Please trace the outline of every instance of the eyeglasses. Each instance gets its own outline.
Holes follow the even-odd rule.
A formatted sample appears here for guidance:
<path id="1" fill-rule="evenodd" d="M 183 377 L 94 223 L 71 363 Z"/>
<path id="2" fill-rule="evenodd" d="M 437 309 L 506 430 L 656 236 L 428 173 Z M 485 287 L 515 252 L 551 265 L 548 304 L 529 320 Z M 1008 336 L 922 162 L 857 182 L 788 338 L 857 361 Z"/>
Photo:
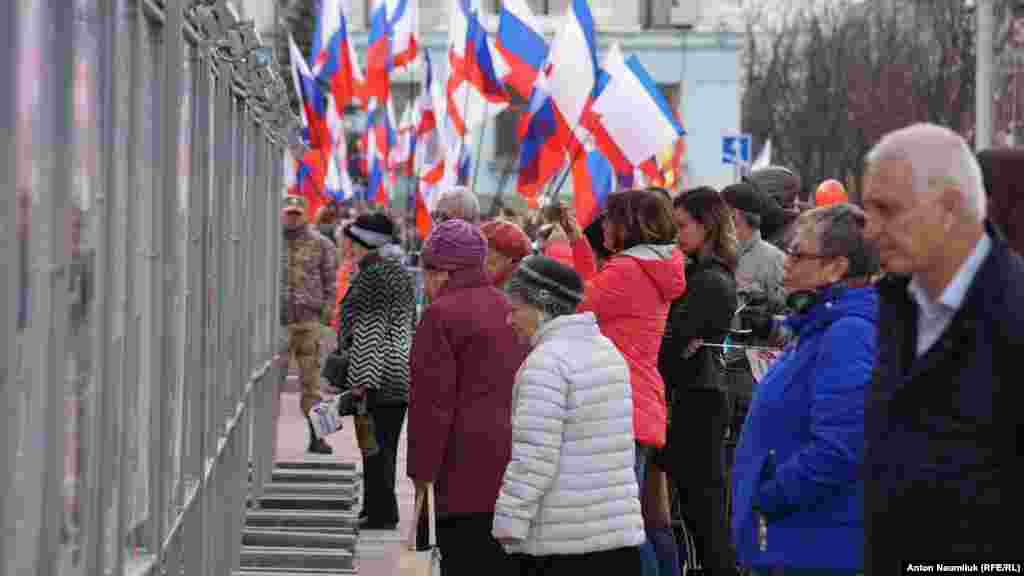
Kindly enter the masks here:
<path id="1" fill-rule="evenodd" d="M 786 254 L 786 256 L 796 261 L 809 260 L 816 260 L 833 258 L 833 255 L 825 254 L 820 254 L 801 252 L 791 246 L 782 251 Z"/>
<path id="2" fill-rule="evenodd" d="M 431 216 L 434 223 L 441 223 L 446 221 L 452 219 L 452 216 L 447 213 L 443 212 L 434 212 Z"/>

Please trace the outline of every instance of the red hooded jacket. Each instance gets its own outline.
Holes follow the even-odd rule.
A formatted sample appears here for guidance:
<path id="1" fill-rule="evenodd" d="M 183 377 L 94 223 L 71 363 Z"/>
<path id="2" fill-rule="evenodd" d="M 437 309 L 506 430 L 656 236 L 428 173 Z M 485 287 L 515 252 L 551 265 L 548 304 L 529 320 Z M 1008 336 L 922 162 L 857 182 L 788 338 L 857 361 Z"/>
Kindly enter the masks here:
<path id="1" fill-rule="evenodd" d="M 683 256 L 674 245 L 639 245 L 611 257 L 599 272 L 596 267 L 593 251 L 584 235 L 573 244 L 574 265 L 585 281 L 584 301 L 579 306 L 579 312 L 591 311 L 596 315 L 602 332 L 613 342 L 626 359 L 630 369 L 633 399 L 633 424 L 636 441 L 661 448 L 666 442 L 667 407 L 664 382 L 658 370 L 658 356 L 671 302 L 682 295 L 686 288 Z"/>

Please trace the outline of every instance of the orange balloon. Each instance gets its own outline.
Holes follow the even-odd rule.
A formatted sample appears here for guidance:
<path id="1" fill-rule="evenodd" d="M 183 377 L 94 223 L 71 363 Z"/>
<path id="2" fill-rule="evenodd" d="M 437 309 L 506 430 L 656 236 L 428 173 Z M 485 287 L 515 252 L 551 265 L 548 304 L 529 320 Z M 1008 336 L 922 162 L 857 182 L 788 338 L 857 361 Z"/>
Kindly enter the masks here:
<path id="1" fill-rule="evenodd" d="M 815 195 L 815 204 L 819 207 L 848 202 L 848 195 L 843 184 L 833 178 L 822 182 L 817 189 Z"/>

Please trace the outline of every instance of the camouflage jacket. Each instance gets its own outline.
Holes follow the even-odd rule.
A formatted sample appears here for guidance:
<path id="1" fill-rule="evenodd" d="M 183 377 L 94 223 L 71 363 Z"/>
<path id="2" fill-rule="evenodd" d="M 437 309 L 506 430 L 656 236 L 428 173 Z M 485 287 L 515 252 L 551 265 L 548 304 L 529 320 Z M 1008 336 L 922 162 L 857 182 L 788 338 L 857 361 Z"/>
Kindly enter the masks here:
<path id="1" fill-rule="evenodd" d="M 308 225 L 296 231 L 284 231 L 284 245 L 281 257 L 281 287 L 280 320 L 283 325 L 315 321 L 332 317 L 336 299 L 337 254 L 335 246 L 312 227 Z"/>

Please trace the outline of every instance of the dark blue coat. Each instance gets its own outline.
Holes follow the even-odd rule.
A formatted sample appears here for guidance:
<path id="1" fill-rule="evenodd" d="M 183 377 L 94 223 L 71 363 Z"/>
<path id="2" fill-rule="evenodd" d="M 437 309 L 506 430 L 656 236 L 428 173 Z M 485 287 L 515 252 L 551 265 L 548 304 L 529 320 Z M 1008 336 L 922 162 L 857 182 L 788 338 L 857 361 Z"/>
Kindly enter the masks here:
<path id="1" fill-rule="evenodd" d="M 1024 356 L 1024 263 L 993 227 L 987 228 L 994 245 L 969 288 L 963 304 L 938 342 L 920 359 L 916 358 L 917 307 L 907 292 L 908 279 L 891 279 L 881 285 L 880 356 L 866 411 L 866 471 L 869 476 L 866 495 L 866 573 L 881 576 L 900 573 L 906 560 L 939 559 L 1007 562 L 1024 557 L 1020 520 L 1024 505 L 1024 459 L 1022 453 L 1021 391 L 1024 384 L 1021 361 Z"/>
<path id="2" fill-rule="evenodd" d="M 821 291 L 819 303 L 804 314 L 790 318 L 788 323 L 798 338 L 768 371 L 758 385 L 735 453 L 732 529 L 740 563 L 757 567 L 781 566 L 810 569 L 856 570 L 863 566 L 863 482 L 860 474 L 863 461 L 865 395 L 876 356 L 878 297 L 874 287 L 845 289 L 828 288 Z M 767 550 L 761 552 L 758 539 L 758 513 L 767 519 Z"/>

